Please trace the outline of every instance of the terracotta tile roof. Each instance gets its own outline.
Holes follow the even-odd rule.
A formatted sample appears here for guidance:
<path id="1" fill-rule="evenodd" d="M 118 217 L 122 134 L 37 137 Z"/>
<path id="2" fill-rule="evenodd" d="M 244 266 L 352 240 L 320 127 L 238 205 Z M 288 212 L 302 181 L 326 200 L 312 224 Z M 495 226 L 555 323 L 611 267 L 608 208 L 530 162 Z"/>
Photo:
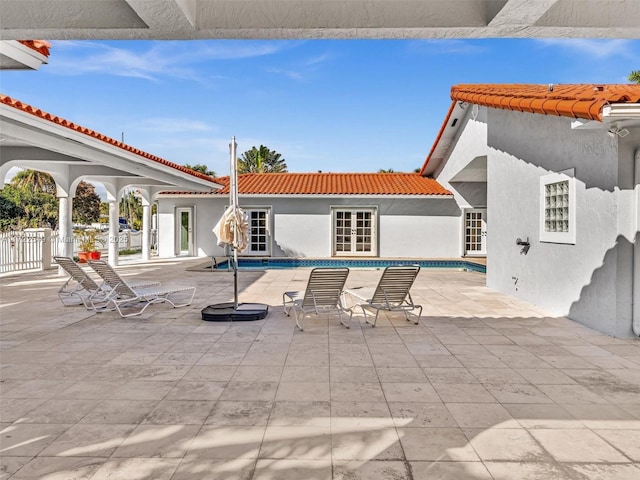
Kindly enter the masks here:
<path id="1" fill-rule="evenodd" d="M 42 40 L 18 40 L 18 42 L 30 48 L 47 57 L 51 56 L 50 55 L 50 49 L 51 45 L 49 42 Z"/>
<path id="2" fill-rule="evenodd" d="M 133 147 L 92 130 L 73 123 L 60 117 L 48 113 L 0 93 L 0 103 L 43 119 L 99 140 L 144 158 L 164 165 L 188 174 L 211 182 L 216 183 L 214 178 L 192 170 L 180 165 L 161 158 Z"/>
<path id="3" fill-rule="evenodd" d="M 253 195 L 412 195 L 416 196 L 429 195 L 452 195 L 443 187 L 434 179 L 423 177 L 416 173 L 266 173 L 260 174 L 252 173 L 239 175 L 238 184 L 239 194 Z M 223 185 L 222 189 L 209 193 L 217 195 L 229 195 L 229 177 L 216 178 L 217 183 Z M 165 194 L 183 194 L 192 192 L 161 192 Z"/>
<path id="4" fill-rule="evenodd" d="M 451 90 L 451 99 L 494 108 L 525 112 L 602 121 L 602 106 L 613 103 L 640 103 L 640 85 L 622 84 L 608 84 L 604 85 L 584 84 L 553 85 L 552 89 L 547 85 L 509 84 L 502 85 L 498 84 L 475 85 L 474 84 L 453 86 Z"/>
<path id="5" fill-rule="evenodd" d="M 464 84 L 451 87 L 452 103 L 436 138 L 419 174 L 424 174 L 448 124 L 456 102 L 460 101 L 494 108 L 547 115 L 551 115 L 602 121 L 602 108 L 608 104 L 617 103 L 640 103 L 640 85 L 632 84 L 564 84 L 553 85 L 552 90 L 549 85 L 525 84 Z"/>

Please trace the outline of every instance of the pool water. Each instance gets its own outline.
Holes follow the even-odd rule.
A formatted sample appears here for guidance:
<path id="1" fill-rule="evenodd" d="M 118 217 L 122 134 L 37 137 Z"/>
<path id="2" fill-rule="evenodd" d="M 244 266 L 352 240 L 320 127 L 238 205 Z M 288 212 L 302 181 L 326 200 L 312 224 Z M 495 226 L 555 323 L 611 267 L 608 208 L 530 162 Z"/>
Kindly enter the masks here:
<path id="1" fill-rule="evenodd" d="M 384 268 L 388 266 L 405 265 L 418 265 L 423 268 L 447 268 L 486 273 L 486 266 L 462 260 L 386 260 L 321 259 L 282 259 L 278 258 L 258 259 L 247 259 L 243 258 L 238 260 L 238 264 L 239 269 L 256 270 L 279 269 L 287 269 L 305 267 L 338 267 L 361 268 Z M 218 269 L 228 269 L 228 262 L 225 261 L 218 264 Z"/>

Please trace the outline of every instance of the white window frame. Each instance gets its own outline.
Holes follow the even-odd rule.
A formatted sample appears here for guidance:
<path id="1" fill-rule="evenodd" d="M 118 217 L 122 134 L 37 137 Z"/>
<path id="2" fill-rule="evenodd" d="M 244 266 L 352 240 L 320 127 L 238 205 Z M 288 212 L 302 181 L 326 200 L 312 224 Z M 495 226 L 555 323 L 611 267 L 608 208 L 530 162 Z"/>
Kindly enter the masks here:
<path id="1" fill-rule="evenodd" d="M 551 173 L 540 177 L 540 208 L 539 237 L 541 242 L 565 244 L 576 244 L 576 179 L 564 173 Z M 566 182 L 568 186 L 568 232 L 555 232 L 546 230 L 546 189 L 547 185 L 555 184 L 562 182 Z"/>
<path id="2" fill-rule="evenodd" d="M 271 214 L 272 210 L 270 206 L 239 206 L 247 213 L 249 225 L 249 241 L 247 250 L 241 253 L 242 256 L 259 256 L 266 257 L 271 256 L 272 248 L 272 234 L 271 227 L 272 223 Z M 251 251 L 251 211 L 262 211 L 266 213 L 265 217 L 266 219 L 266 231 L 267 235 L 266 244 L 266 251 Z"/>

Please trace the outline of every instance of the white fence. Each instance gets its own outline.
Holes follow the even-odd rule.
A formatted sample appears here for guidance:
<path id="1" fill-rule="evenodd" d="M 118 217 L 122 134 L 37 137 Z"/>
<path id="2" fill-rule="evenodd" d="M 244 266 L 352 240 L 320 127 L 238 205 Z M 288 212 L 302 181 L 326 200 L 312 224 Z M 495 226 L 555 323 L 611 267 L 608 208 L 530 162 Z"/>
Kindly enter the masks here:
<path id="1" fill-rule="evenodd" d="M 0 273 L 34 269 L 40 269 L 45 270 L 51 267 L 51 257 L 64 253 L 63 244 L 60 240 L 59 231 L 52 232 L 48 228 L 42 229 L 28 229 L 21 231 L 0 232 Z M 118 244 L 118 250 L 136 250 L 142 248 L 142 232 L 123 231 L 119 233 L 115 240 Z M 99 250 L 107 254 L 110 237 L 106 232 L 98 237 L 104 242 L 98 244 Z M 73 238 L 73 255 L 76 256 L 78 251 L 78 240 Z"/>
<path id="2" fill-rule="evenodd" d="M 51 260 L 51 229 L 27 229 L 23 231 L 0 232 L 0 273 L 41 268 L 42 269 L 50 268 Z"/>

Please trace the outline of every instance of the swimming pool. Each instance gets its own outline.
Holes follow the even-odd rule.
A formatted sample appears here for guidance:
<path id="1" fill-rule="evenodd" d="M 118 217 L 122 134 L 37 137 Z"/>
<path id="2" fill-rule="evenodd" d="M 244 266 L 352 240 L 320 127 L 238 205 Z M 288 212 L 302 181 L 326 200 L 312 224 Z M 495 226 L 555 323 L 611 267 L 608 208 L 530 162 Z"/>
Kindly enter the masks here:
<path id="1" fill-rule="evenodd" d="M 393 260 L 369 259 L 365 260 L 353 259 L 300 259 L 278 258 L 250 259 L 242 258 L 238 261 L 239 269 L 254 270 L 281 269 L 286 269 L 308 267 L 338 267 L 361 268 L 383 268 L 393 265 L 419 265 L 423 268 L 447 268 L 477 272 L 482 273 L 486 273 L 486 266 L 484 265 L 462 260 Z M 228 264 L 227 260 L 217 264 L 217 269 L 228 269 Z"/>

